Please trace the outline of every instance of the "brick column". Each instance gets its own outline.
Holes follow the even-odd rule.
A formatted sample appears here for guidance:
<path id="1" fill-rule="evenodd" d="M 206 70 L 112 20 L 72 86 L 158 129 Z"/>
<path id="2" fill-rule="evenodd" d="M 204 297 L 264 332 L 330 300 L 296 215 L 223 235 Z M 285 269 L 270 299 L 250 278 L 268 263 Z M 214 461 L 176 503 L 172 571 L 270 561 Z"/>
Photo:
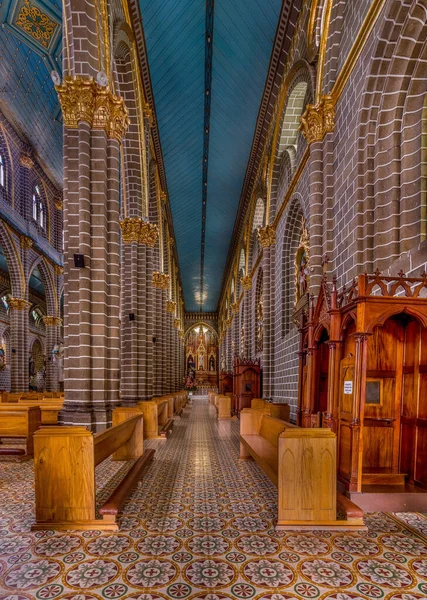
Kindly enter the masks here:
<path id="1" fill-rule="evenodd" d="M 15 392 L 28 391 L 29 387 L 28 335 L 29 325 L 29 304 L 25 299 L 17 298 L 9 298 L 10 329 L 11 359 L 11 392 Z"/>
<path id="2" fill-rule="evenodd" d="M 146 273 L 147 253 L 156 243 L 158 232 L 157 226 L 137 217 L 123 219 L 120 224 L 122 232 L 122 279 L 121 300 L 122 304 L 121 339 L 121 403 L 125 406 L 133 406 L 137 402 L 146 398 L 147 383 L 146 379 L 148 374 L 147 363 L 147 278 Z"/>
<path id="3" fill-rule="evenodd" d="M 62 85 L 56 86 L 64 120 L 64 333 L 65 341 L 64 379 L 65 399 L 61 420 L 66 425 L 86 425 L 97 431 L 111 424 L 111 409 L 119 403 L 119 371 L 120 349 L 119 313 L 120 294 L 119 231 L 119 190 L 120 142 L 126 130 L 128 121 L 126 109 L 122 100 L 111 93 L 108 87 L 99 86 L 93 79 L 81 76 L 67 77 Z M 84 256 L 84 267 L 75 265 L 74 254 Z"/>
<path id="4" fill-rule="evenodd" d="M 46 354 L 47 358 L 46 363 L 46 391 L 59 391 L 59 383 L 58 379 L 59 375 L 57 365 L 53 360 L 52 352 L 55 346 L 59 346 L 61 333 L 60 329 L 61 327 L 61 318 L 54 316 L 44 316 L 43 320 L 46 330 Z"/>
<path id="5" fill-rule="evenodd" d="M 244 348 L 242 349 L 244 358 L 251 359 L 251 321 L 250 316 L 252 304 L 251 294 L 252 286 L 252 277 L 249 275 L 242 277 L 241 281 L 244 292 L 245 301 L 243 319 L 244 329 L 245 333 Z"/>
<path id="6" fill-rule="evenodd" d="M 263 300 L 263 343 L 262 358 L 263 380 L 263 396 L 270 398 L 272 395 L 273 384 L 272 377 L 272 370 L 273 362 L 272 358 L 273 346 L 273 339 L 272 306 L 271 306 L 273 294 L 272 286 L 271 273 L 272 265 L 274 265 L 274 256 L 275 230 L 273 226 L 269 225 L 259 230 L 259 240 L 263 250 L 262 259 L 263 281 L 263 290 L 262 294 Z"/>
<path id="7" fill-rule="evenodd" d="M 152 283 L 155 289 L 155 318 L 154 335 L 156 338 L 154 356 L 154 368 L 155 378 L 154 395 L 161 395 L 165 393 L 166 387 L 165 379 L 166 353 L 166 306 L 167 292 L 169 285 L 170 275 L 159 272 L 153 272 Z"/>
<path id="8" fill-rule="evenodd" d="M 154 327 L 154 308 L 155 294 L 157 290 L 153 289 L 153 269 L 154 251 L 152 247 L 147 247 L 145 276 L 146 282 L 145 313 L 145 341 L 146 371 L 144 376 L 143 399 L 151 399 L 154 394 L 154 358 L 155 346 L 153 345 Z"/>
<path id="9" fill-rule="evenodd" d="M 309 227 L 310 235 L 310 293 L 317 296 L 323 273 L 322 265 L 324 252 L 323 247 L 323 223 L 324 201 L 323 179 L 324 155 L 323 140 L 326 134 L 334 131 L 335 117 L 334 105 L 331 97 L 326 95 L 320 97 L 315 105 L 308 105 L 301 119 L 301 129 L 310 147 L 309 172 L 310 194 L 310 223 Z"/>

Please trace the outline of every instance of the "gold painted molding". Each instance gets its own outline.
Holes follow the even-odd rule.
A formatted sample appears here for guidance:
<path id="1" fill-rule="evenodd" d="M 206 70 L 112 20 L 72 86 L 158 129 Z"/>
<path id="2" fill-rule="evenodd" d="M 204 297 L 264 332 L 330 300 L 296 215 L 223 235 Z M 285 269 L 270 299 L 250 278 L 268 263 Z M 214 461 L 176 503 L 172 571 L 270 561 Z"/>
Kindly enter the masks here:
<path id="1" fill-rule="evenodd" d="M 158 289 L 167 290 L 169 286 L 170 280 L 170 276 L 167 274 L 160 272 L 155 271 L 157 272 L 153 272 L 152 277 L 152 283 L 153 287 Z"/>
<path id="2" fill-rule="evenodd" d="M 31 303 L 21 298 L 10 298 L 9 297 L 8 302 L 10 308 L 16 310 L 24 310 L 29 308 L 31 304 Z"/>
<path id="3" fill-rule="evenodd" d="M 321 142 L 327 133 L 333 132 L 335 125 L 335 108 L 333 100 L 330 95 L 323 95 L 317 104 L 308 104 L 301 118 L 299 129 L 303 134 L 309 145 L 316 142 Z"/>
<path id="4" fill-rule="evenodd" d="M 33 244 L 33 240 L 30 238 L 26 236 L 22 235 L 20 238 L 20 244 L 21 248 L 25 249 L 29 249 L 32 248 Z"/>
<path id="5" fill-rule="evenodd" d="M 231 308 L 233 312 L 233 313 L 238 314 L 239 310 L 239 303 L 237 302 L 231 304 Z"/>
<path id="6" fill-rule="evenodd" d="M 176 302 L 172 300 L 167 300 L 166 303 L 166 310 L 168 313 L 175 314 L 176 310 Z"/>
<path id="7" fill-rule="evenodd" d="M 20 164 L 25 167 L 29 169 L 31 169 L 34 167 L 34 163 L 30 156 L 23 154 L 20 158 Z"/>
<path id="8" fill-rule="evenodd" d="M 53 316 L 48 316 L 50 315 L 42 317 L 43 323 L 44 321 L 45 326 L 56 326 L 61 325 L 62 321 L 63 320 L 59 317 Z"/>
<path id="9" fill-rule="evenodd" d="M 263 249 L 269 247 L 275 243 L 276 239 L 276 234 L 275 227 L 269 224 L 262 228 L 258 229 L 258 239 Z"/>
<path id="10" fill-rule="evenodd" d="M 120 226 L 122 233 L 123 244 L 129 244 L 133 242 L 145 244 L 147 246 L 153 248 L 156 242 L 159 234 L 158 225 L 144 220 L 139 217 L 130 217 L 120 221 Z"/>
<path id="11" fill-rule="evenodd" d="M 242 286 L 245 291 L 250 291 L 252 288 L 252 277 L 249 273 L 249 275 L 246 275 L 241 278 L 241 282 Z"/>
<path id="12" fill-rule="evenodd" d="M 55 86 L 61 106 L 65 127 L 72 129 L 76 129 L 81 121 L 85 121 L 94 129 L 104 130 L 108 137 L 121 141 L 126 132 L 129 125 L 128 113 L 123 98 L 114 95 L 108 87 L 101 87 L 91 78 L 65 76 L 63 84 Z"/>

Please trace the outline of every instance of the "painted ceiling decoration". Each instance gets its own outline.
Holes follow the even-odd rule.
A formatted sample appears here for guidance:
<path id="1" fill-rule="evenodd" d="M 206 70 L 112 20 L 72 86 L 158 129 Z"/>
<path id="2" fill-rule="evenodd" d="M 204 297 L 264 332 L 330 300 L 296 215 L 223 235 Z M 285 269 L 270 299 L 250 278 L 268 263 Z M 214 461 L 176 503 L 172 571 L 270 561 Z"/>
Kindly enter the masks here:
<path id="1" fill-rule="evenodd" d="M 139 0 L 167 182 L 168 194 L 173 217 L 186 311 L 216 311 L 225 265 L 265 83 L 282 4 L 281 0 L 218 0 L 177 2 L 173 0 Z M 212 61 L 209 128 L 206 134 L 207 80 L 209 66 L 207 24 L 214 23 L 211 39 Z M 210 146 L 206 156 L 206 135 Z"/>
<path id="2" fill-rule="evenodd" d="M 62 72 L 62 12 L 60 0 L 0 0 L 0 107 L 16 129 L 35 149 L 39 158 L 54 182 L 61 187 L 62 181 L 62 116 L 57 96 L 50 74 L 52 70 Z"/>

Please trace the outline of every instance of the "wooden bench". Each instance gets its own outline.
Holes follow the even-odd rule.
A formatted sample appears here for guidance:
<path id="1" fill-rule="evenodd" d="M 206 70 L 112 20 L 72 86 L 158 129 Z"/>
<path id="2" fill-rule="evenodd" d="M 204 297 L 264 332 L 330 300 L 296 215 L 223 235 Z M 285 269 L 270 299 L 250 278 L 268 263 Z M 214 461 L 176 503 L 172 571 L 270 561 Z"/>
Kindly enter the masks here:
<path id="1" fill-rule="evenodd" d="M 217 413 L 217 419 L 232 419 L 231 409 L 232 411 L 232 400 L 231 396 L 225 395 L 216 394 L 215 397 L 214 405 L 216 409 Z"/>
<path id="2" fill-rule="evenodd" d="M 41 411 L 41 425 L 54 425 L 58 424 L 58 419 L 59 413 L 63 407 L 63 400 L 56 398 L 42 398 L 41 400 L 29 399 L 24 396 L 18 402 L 19 405 L 34 406 L 39 406 Z"/>
<path id="3" fill-rule="evenodd" d="M 279 403 L 267 402 L 266 400 L 259 398 L 253 398 L 251 401 L 251 408 L 261 410 L 265 410 L 270 416 L 289 422 L 290 416 L 290 405 L 286 403 Z"/>
<path id="4" fill-rule="evenodd" d="M 40 428 L 41 422 L 41 414 L 39 406 L 32 407 L 15 404 L 10 404 L 0 403 L 0 438 L 25 438 L 26 442 L 26 451 L 22 449 L 2 447 L 0 455 L 5 456 L 18 456 L 22 460 L 26 460 L 34 455 L 34 450 L 33 437 L 36 431 Z"/>
<path id="5" fill-rule="evenodd" d="M 143 416 L 139 410 L 134 408 L 118 408 L 113 411 L 113 427 L 94 435 L 83 426 L 50 426 L 39 429 L 34 436 L 35 461 L 36 523 L 31 530 L 49 529 L 58 530 L 74 529 L 79 530 L 99 529 L 110 531 L 118 531 L 116 520 L 119 510 L 129 492 L 139 481 L 144 470 L 153 457 L 155 451 L 151 449 L 143 451 Z M 112 454 L 114 460 L 137 460 L 122 481 L 100 510 L 102 520 L 96 518 L 96 508 L 95 467 Z"/>
<path id="6" fill-rule="evenodd" d="M 279 419 L 270 416 L 260 409 L 242 409 L 240 416 L 240 457 L 244 459 L 253 458 L 278 488 L 278 527 L 288 529 L 308 529 L 318 528 L 358 530 L 366 530 L 363 519 L 363 511 L 348 499 L 336 492 L 336 436 L 330 429 L 305 429 Z M 337 510 L 345 515 L 347 519 L 337 519 Z"/>

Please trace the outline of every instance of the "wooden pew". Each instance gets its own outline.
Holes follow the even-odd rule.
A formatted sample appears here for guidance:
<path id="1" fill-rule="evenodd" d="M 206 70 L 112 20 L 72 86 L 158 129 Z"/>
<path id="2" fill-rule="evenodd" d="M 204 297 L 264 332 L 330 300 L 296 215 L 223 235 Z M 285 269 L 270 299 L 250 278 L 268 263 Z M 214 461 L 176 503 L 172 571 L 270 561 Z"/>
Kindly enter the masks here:
<path id="1" fill-rule="evenodd" d="M 100 529 L 110 531 L 118 531 L 116 520 L 120 507 L 129 492 L 138 482 L 144 469 L 153 457 L 154 449 L 143 451 L 143 416 L 138 409 L 118 408 L 113 411 L 113 427 L 94 435 L 83 426 L 52 426 L 39 429 L 34 436 L 35 462 L 36 524 L 32 526 L 32 530 L 48 529 L 59 530 L 71 529 L 78 530 Z M 96 519 L 95 467 L 112 454 L 114 460 L 137 460 L 120 484 L 100 510 L 103 520 Z"/>
<path id="2" fill-rule="evenodd" d="M 58 424 L 58 416 L 63 407 L 63 400 L 56 398 L 42 398 L 41 400 L 29 399 L 23 396 L 18 402 L 19 405 L 34 406 L 39 406 L 41 411 L 41 425 L 54 425 Z"/>
<path id="3" fill-rule="evenodd" d="M 39 406 L 23 406 L 16 404 L 8 404 L 2 403 L 0 406 L 0 438 L 26 438 L 26 452 L 22 449 L 2 447 L 0 455 L 5 456 L 19 456 L 21 460 L 26 460 L 34 455 L 34 450 L 33 437 L 36 431 L 40 428 L 41 422 L 41 414 Z"/>
<path id="4" fill-rule="evenodd" d="M 278 528 L 289 529 L 321 529 L 366 530 L 363 520 L 363 511 L 349 500 L 336 492 L 336 434 L 325 428 L 314 428 L 306 429 L 267 415 L 262 409 L 242 409 L 240 416 L 240 457 L 244 459 L 253 458 L 278 488 Z M 348 517 L 344 520 L 337 519 L 337 507 Z"/>
<path id="5" fill-rule="evenodd" d="M 232 417 L 231 411 L 232 405 L 232 399 L 229 395 L 224 395 L 216 394 L 215 397 L 214 405 L 216 409 L 217 413 L 217 419 L 231 419 Z"/>
<path id="6" fill-rule="evenodd" d="M 157 404 L 158 410 L 158 435 L 162 438 L 166 439 L 171 432 L 173 425 L 173 397 L 167 396 L 161 396 L 159 397 L 153 397 L 153 401 Z"/>
<path id="7" fill-rule="evenodd" d="M 217 392 L 211 391 L 209 391 L 208 394 L 208 399 L 210 404 L 214 406 L 215 404 L 215 397 L 217 394 Z"/>
<path id="8" fill-rule="evenodd" d="M 266 400 L 259 398 L 253 398 L 251 401 L 251 408 L 261 410 L 267 411 L 269 415 L 275 418 L 283 420 L 289 423 L 290 415 L 290 405 L 286 403 L 279 403 L 267 402 Z"/>

